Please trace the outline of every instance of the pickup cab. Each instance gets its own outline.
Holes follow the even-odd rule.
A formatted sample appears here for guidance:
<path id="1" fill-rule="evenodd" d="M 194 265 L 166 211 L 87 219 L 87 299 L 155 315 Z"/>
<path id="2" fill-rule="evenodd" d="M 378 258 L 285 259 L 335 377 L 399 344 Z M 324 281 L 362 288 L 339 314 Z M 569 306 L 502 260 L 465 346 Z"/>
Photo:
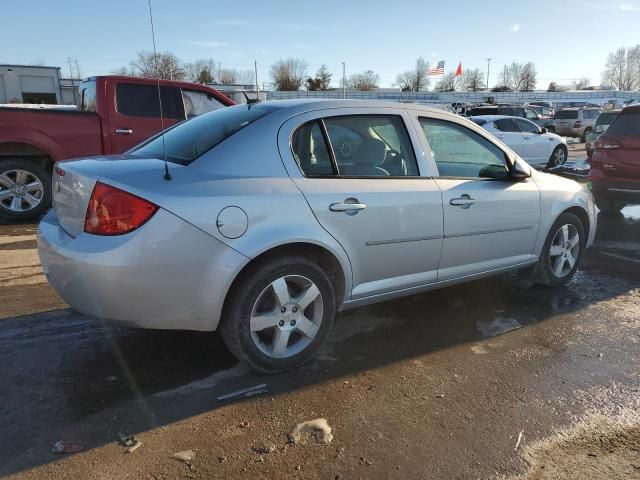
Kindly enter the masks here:
<path id="1" fill-rule="evenodd" d="M 80 83 L 77 108 L 30 108 L 6 106 L 0 107 L 0 216 L 8 220 L 37 219 L 51 206 L 51 179 L 54 162 L 77 157 L 123 153 L 160 131 L 191 117 L 234 104 L 232 100 L 210 87 L 191 83 L 122 76 L 97 76 Z M 162 119 L 159 113 L 162 104 Z"/>

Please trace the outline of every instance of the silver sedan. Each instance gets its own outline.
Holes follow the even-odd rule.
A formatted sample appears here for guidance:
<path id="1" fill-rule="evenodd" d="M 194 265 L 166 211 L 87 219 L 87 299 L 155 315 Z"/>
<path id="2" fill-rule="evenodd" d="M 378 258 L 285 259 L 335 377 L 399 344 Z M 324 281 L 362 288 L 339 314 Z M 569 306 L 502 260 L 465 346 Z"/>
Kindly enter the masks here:
<path id="1" fill-rule="evenodd" d="M 229 107 L 188 120 L 119 157 L 84 158 L 55 165 L 53 208 L 39 224 L 39 254 L 49 282 L 70 305 L 81 312 L 126 325 L 161 329 L 220 330 L 229 350 L 256 369 L 269 372 L 286 370 L 306 362 L 327 338 L 337 311 L 512 271 L 532 281 L 554 286 L 567 284 L 578 267 L 583 251 L 592 243 L 596 228 L 595 208 L 590 193 L 574 181 L 536 171 L 486 131 L 462 117 L 418 105 L 355 101 L 287 101 Z"/>

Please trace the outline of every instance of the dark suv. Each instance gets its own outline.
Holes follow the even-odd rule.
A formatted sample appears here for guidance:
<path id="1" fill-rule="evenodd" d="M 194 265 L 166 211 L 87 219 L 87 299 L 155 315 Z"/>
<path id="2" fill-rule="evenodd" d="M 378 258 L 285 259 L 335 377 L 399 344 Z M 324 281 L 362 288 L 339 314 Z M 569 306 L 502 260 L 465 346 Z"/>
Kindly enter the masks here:
<path id="1" fill-rule="evenodd" d="M 593 156 L 591 158 L 591 168 L 588 178 L 590 186 L 598 206 L 602 211 L 612 213 L 618 212 L 627 204 L 640 204 L 640 104 L 624 108 L 606 131 L 595 140 Z"/>
<path id="2" fill-rule="evenodd" d="M 500 115 L 520 117 L 525 118 L 535 123 L 540 127 L 545 128 L 552 133 L 556 133 L 555 120 L 552 118 L 546 118 L 537 113 L 533 108 L 525 106 L 513 105 L 480 105 L 467 110 L 467 116 Z"/>

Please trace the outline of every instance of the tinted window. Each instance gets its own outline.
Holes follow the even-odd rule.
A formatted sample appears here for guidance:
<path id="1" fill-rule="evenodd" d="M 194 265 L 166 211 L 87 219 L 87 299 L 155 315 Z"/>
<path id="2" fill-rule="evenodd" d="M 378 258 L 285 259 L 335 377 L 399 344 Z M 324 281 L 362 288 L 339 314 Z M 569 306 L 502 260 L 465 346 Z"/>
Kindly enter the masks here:
<path id="1" fill-rule="evenodd" d="M 503 132 L 519 132 L 519 130 L 512 118 L 507 118 L 505 119 L 501 119 L 494 122 L 495 127 L 499 130 Z"/>
<path id="2" fill-rule="evenodd" d="M 607 126 L 611 124 L 615 119 L 618 115 L 618 112 L 602 112 L 597 118 L 595 124 L 595 130 L 597 133 L 601 133 L 605 131 Z"/>
<path id="3" fill-rule="evenodd" d="M 336 174 L 322 133 L 321 126 L 319 121 L 315 121 L 306 124 L 296 130 L 292 137 L 292 149 L 294 157 L 305 175 L 312 176 L 324 176 Z"/>
<path id="4" fill-rule="evenodd" d="M 277 109 L 278 108 L 265 104 L 257 105 L 240 105 L 226 108 L 207 113 L 184 122 L 166 131 L 164 135 L 164 144 L 166 145 L 167 159 L 172 162 L 186 165 L 198 157 L 243 128 Z M 146 143 L 128 153 L 150 158 L 163 158 L 163 140 L 161 135 L 157 135 Z"/>
<path id="5" fill-rule="evenodd" d="M 79 90 L 78 106 L 80 111 L 92 112 L 96 112 L 96 85 L 95 81 L 89 81 L 81 83 Z"/>
<path id="6" fill-rule="evenodd" d="M 514 111 L 513 115 L 519 117 L 525 117 L 525 109 L 523 108 L 517 107 L 512 110 Z"/>
<path id="7" fill-rule="evenodd" d="M 182 90 L 182 94 L 184 105 L 185 114 L 187 118 L 200 115 L 223 107 L 225 106 L 213 96 L 203 92 L 188 90 Z"/>
<path id="8" fill-rule="evenodd" d="M 574 120 L 578 118 L 578 111 L 576 110 L 563 110 L 555 113 L 555 119 L 566 120 Z"/>
<path id="9" fill-rule="evenodd" d="M 416 160 L 412 145 L 401 117 L 388 115 L 351 115 L 339 117 L 331 117 L 324 119 L 330 143 L 336 162 L 338 174 L 342 176 L 373 177 L 396 176 L 419 176 Z"/>
<path id="10" fill-rule="evenodd" d="M 634 108 L 633 110 L 623 111 L 614 121 L 608 129 L 607 133 L 621 136 L 640 137 L 640 110 Z"/>
<path id="11" fill-rule="evenodd" d="M 519 119 L 515 119 L 515 121 L 518 126 L 520 130 L 526 133 L 538 133 L 539 129 L 536 125 L 529 121 L 524 119 L 518 118 Z"/>
<path id="12" fill-rule="evenodd" d="M 435 119 L 419 118 L 420 123 L 433 153 L 440 176 L 447 176 L 477 178 L 481 177 L 502 179 L 508 177 L 508 170 L 504 153 L 495 145 L 476 133 L 464 127 L 454 123 Z"/>
<path id="13" fill-rule="evenodd" d="M 124 115 L 136 117 L 160 117 L 160 105 L 158 94 L 157 86 L 153 85 L 118 83 L 116 86 L 116 108 L 118 112 Z M 161 86 L 160 90 L 162 101 L 162 113 L 165 118 L 180 119 L 185 119 L 182 98 L 179 89 L 174 87 Z"/>
<path id="14" fill-rule="evenodd" d="M 469 114 L 472 116 L 491 115 L 492 115 L 496 114 L 497 110 L 495 107 L 476 107 L 469 110 Z"/>
<path id="15" fill-rule="evenodd" d="M 512 107 L 499 107 L 497 110 L 497 114 L 500 115 L 506 115 L 511 116 L 515 115 L 514 110 Z"/>

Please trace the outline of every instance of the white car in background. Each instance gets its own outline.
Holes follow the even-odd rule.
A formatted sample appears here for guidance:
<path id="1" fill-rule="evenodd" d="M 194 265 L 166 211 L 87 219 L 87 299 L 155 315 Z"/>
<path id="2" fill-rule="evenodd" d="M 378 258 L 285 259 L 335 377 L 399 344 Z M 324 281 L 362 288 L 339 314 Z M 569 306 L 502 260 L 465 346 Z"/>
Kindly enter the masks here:
<path id="1" fill-rule="evenodd" d="M 472 121 L 491 133 L 527 162 L 535 167 L 552 168 L 562 165 L 567 161 L 568 149 L 564 138 L 553 133 L 547 132 L 547 130 L 524 118 L 499 115 L 470 116 Z"/>

